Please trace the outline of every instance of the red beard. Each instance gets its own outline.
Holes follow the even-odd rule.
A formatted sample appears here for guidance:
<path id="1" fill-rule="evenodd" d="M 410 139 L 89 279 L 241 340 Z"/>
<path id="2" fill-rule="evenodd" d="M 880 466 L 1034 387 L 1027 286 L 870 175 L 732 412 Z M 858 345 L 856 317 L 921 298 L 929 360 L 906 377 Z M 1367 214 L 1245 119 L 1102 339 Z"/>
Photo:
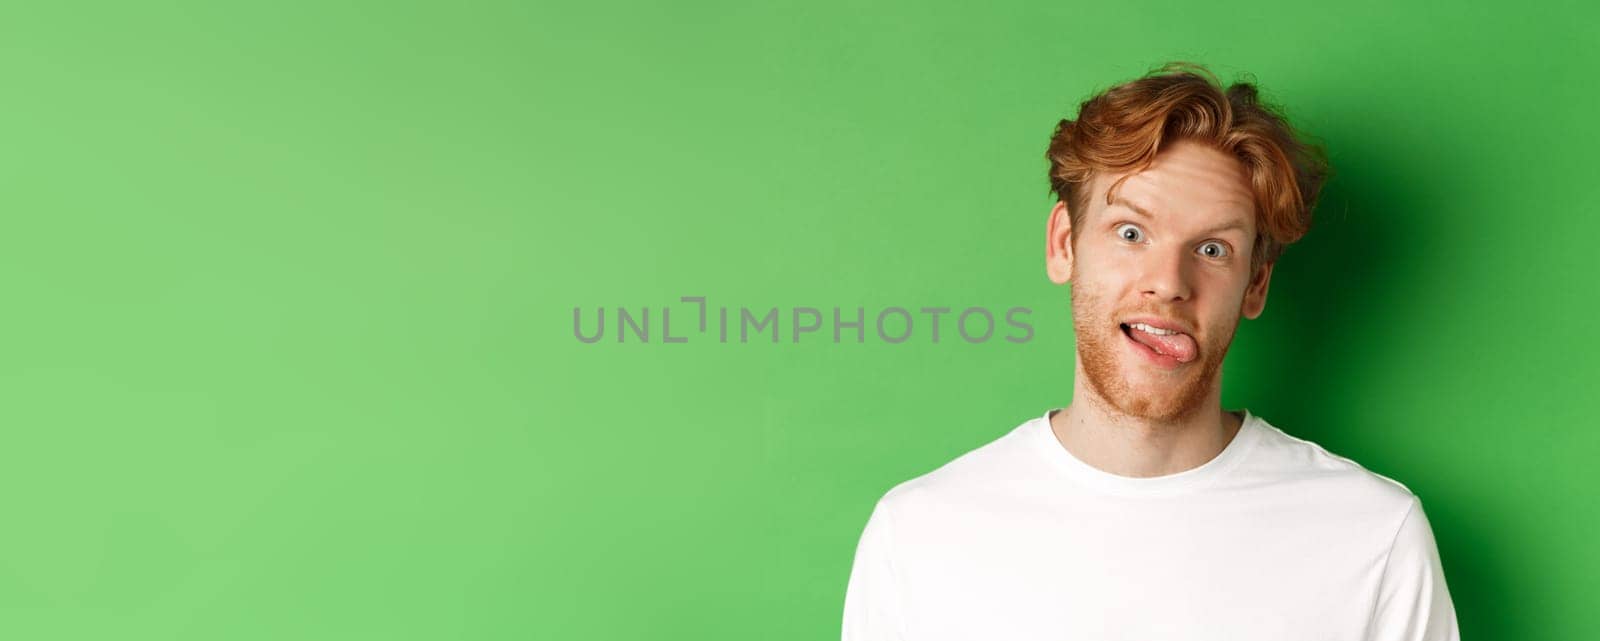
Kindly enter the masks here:
<path id="1" fill-rule="evenodd" d="M 1077 352 L 1090 388 L 1110 409 L 1128 416 L 1160 423 L 1172 423 L 1192 417 L 1200 411 L 1216 385 L 1223 359 L 1230 345 L 1236 325 L 1219 334 L 1223 338 L 1208 342 L 1195 335 L 1199 351 L 1198 358 L 1170 374 L 1170 383 L 1155 387 L 1134 387 L 1119 368 L 1142 367 L 1127 351 L 1127 337 L 1122 334 L 1113 314 L 1101 299 L 1074 286 L 1072 290 L 1073 323 L 1077 338 Z"/>

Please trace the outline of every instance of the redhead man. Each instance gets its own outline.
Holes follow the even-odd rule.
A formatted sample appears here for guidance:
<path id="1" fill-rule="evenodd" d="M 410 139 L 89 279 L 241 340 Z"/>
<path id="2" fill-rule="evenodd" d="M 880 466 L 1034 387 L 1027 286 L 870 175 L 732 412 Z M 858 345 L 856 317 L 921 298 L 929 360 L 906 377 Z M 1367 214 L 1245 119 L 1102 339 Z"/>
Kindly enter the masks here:
<path id="1" fill-rule="evenodd" d="M 1457 622 L 1435 541 L 1420 501 L 1406 486 L 1277 428 L 1248 410 L 1220 408 L 1221 364 L 1241 319 L 1255 319 L 1264 309 L 1272 270 L 1284 247 L 1305 235 L 1328 166 L 1321 150 L 1307 142 L 1245 82 L 1225 87 L 1203 66 L 1175 62 L 1084 101 L 1076 121 L 1061 120 L 1049 145 L 1050 183 L 1058 201 L 1048 215 L 1045 272 L 1056 284 L 1068 284 L 1077 347 L 1072 403 L 1039 416 L 928 473 L 890 488 L 876 504 L 859 539 L 845 595 L 843 641 L 1104 641 L 1458 640 Z"/>

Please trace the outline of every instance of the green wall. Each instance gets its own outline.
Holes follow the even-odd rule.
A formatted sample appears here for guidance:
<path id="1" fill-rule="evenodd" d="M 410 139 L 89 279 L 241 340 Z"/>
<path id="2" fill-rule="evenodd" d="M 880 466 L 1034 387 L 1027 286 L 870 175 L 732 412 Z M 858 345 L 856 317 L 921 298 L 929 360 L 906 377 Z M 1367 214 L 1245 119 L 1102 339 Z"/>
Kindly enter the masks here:
<path id="1" fill-rule="evenodd" d="M 1238 2 L 837 3 L 435 4 L 255 3 L 38 3 L 0 7 L 0 281 L 6 305 L 0 319 L 0 637 L 36 639 L 836 639 L 851 553 L 874 500 L 885 491 L 1070 400 L 1073 351 L 1067 292 L 1044 275 L 1045 145 L 1054 124 L 1089 94 L 1172 58 L 1208 63 L 1228 80 L 1245 71 L 1327 146 L 1336 169 L 1311 235 L 1283 256 L 1262 318 L 1242 324 L 1226 367 L 1224 400 L 1408 485 L 1427 506 L 1467 639 L 1600 638 L 1600 515 L 1593 507 L 1600 443 L 1596 265 L 1597 13 L 1578 4 L 1321 3 L 1306 9 Z M 705 296 L 711 309 L 1030 307 L 1031 341 L 929 339 L 832 343 L 831 319 L 804 340 L 722 342 L 698 331 L 686 296 Z M 573 308 L 650 308 L 651 340 L 584 344 L 573 335 Z M 661 342 L 661 308 L 687 343 Z"/>

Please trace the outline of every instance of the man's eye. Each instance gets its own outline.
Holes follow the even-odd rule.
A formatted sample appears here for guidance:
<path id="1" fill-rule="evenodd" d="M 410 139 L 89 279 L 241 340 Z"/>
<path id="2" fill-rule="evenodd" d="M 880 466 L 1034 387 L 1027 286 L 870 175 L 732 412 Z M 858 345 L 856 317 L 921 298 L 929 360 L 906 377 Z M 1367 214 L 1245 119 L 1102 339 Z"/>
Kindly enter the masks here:
<path id="1" fill-rule="evenodd" d="M 1200 248 L 1201 252 L 1208 257 L 1213 258 L 1221 258 L 1229 255 L 1227 247 L 1221 243 L 1217 242 L 1210 242 L 1203 244 Z"/>
<path id="2" fill-rule="evenodd" d="M 1144 235 L 1141 229 L 1136 225 L 1129 223 L 1125 223 L 1116 227 L 1118 236 L 1123 240 L 1130 242 L 1139 242 L 1144 239 Z"/>

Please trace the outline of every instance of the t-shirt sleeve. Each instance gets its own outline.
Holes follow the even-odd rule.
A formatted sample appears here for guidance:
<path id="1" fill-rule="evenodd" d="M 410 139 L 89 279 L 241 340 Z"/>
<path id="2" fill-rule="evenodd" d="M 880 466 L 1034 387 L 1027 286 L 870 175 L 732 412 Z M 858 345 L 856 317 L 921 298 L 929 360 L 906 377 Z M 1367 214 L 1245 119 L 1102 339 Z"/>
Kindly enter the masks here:
<path id="1" fill-rule="evenodd" d="M 847 586 L 843 612 L 842 641 L 903 641 L 905 636 L 902 586 L 892 562 L 892 524 L 888 506 L 881 499 L 875 506 L 859 540 Z"/>
<path id="2" fill-rule="evenodd" d="M 1381 579 L 1370 637 L 1371 641 L 1459 641 L 1460 637 L 1454 608 L 1446 583 L 1434 536 L 1419 499 L 1413 496 L 1410 508 L 1396 535 Z"/>

